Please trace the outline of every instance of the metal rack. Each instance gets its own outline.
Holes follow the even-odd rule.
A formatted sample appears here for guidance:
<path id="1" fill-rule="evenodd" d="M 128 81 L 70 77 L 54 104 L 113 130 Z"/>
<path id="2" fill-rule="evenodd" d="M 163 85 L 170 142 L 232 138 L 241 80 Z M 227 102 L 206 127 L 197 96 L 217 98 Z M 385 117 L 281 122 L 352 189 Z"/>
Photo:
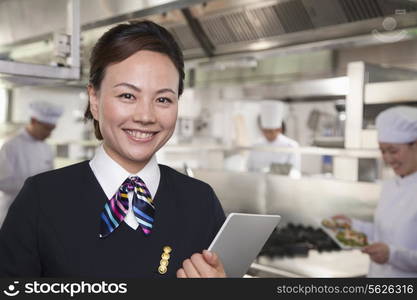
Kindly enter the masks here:
<path id="1" fill-rule="evenodd" d="M 0 76 L 11 82 L 34 83 L 51 83 L 68 80 L 80 80 L 80 0 L 67 0 L 67 34 L 69 37 L 69 53 L 66 66 L 56 66 L 40 65 L 20 62 L 0 60 Z"/>
<path id="2" fill-rule="evenodd" d="M 364 62 L 353 62 L 348 64 L 347 73 L 349 80 L 349 91 L 346 97 L 346 116 L 345 139 L 345 150 L 370 149 L 377 149 L 377 134 L 375 129 L 366 129 L 364 125 L 364 120 L 365 106 L 371 104 L 390 104 L 394 105 L 403 102 L 417 102 L 417 90 L 416 86 L 417 72 L 409 70 L 395 68 L 391 68 L 368 64 Z M 338 157 L 335 161 L 339 168 L 348 171 L 342 175 L 342 179 L 354 180 L 358 180 L 359 174 L 359 158 Z"/>
<path id="3" fill-rule="evenodd" d="M 281 153 L 291 153 L 313 155 L 325 155 L 346 157 L 357 158 L 380 158 L 381 156 L 379 150 L 375 149 L 347 149 L 335 148 L 313 147 L 297 147 L 299 148 L 282 147 L 230 147 L 211 145 L 212 146 L 182 145 L 168 145 L 164 147 L 164 151 L 173 152 L 180 152 L 185 153 L 207 151 L 219 151 L 223 152 L 228 151 L 251 151 L 251 150 L 272 152 Z"/>
<path id="4" fill-rule="evenodd" d="M 417 72 L 408 70 L 378 66 L 359 61 L 348 63 L 346 76 L 313 80 L 308 80 L 278 84 L 273 83 L 258 85 L 242 85 L 226 88 L 230 94 L 242 95 L 244 98 L 255 99 L 259 98 L 259 91 L 262 90 L 262 98 L 275 98 L 277 94 L 282 99 L 288 99 L 288 101 L 306 101 L 346 99 L 346 118 L 344 142 L 344 148 L 307 147 L 293 148 L 273 148 L 233 147 L 198 147 L 195 151 L 242 151 L 254 150 L 278 152 L 288 152 L 311 155 L 325 155 L 334 156 L 334 170 L 337 170 L 334 178 L 354 181 L 358 181 L 360 177 L 360 165 L 362 159 L 376 159 L 378 164 L 382 166 L 381 156 L 378 149 L 376 129 L 367 128 L 364 120 L 365 112 L 370 105 L 378 104 L 391 105 L 405 102 L 410 103 L 417 102 Z M 181 146 L 168 146 L 167 151 L 191 152 L 195 150 L 187 144 L 186 149 Z"/>
<path id="5" fill-rule="evenodd" d="M 409 103 L 413 103 L 417 102 L 417 80 L 405 80 L 403 81 L 393 81 L 373 83 L 369 83 L 365 85 L 364 104 L 382 104 Z"/>

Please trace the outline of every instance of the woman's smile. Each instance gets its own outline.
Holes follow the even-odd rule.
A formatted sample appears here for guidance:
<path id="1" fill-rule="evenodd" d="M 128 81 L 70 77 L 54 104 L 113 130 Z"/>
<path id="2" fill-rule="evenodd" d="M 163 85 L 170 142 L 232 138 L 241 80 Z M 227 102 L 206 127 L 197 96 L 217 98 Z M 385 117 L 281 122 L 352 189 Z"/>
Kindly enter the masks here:
<path id="1" fill-rule="evenodd" d="M 127 136 L 134 141 L 143 142 L 148 142 L 152 140 L 153 138 L 157 133 L 158 132 L 146 131 L 131 129 L 123 129 Z"/>

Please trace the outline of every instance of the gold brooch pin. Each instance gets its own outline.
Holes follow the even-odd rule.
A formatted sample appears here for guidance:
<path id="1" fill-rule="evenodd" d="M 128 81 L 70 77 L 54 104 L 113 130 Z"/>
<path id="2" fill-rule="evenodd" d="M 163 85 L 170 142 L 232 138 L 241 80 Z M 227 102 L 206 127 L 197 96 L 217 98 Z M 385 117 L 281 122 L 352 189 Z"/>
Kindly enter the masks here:
<path id="1" fill-rule="evenodd" d="M 163 249 L 163 252 L 161 256 L 160 264 L 158 268 L 158 272 L 161 274 L 165 274 L 167 271 L 167 267 L 169 263 L 170 253 L 172 250 L 173 249 L 169 246 L 165 246 Z"/>

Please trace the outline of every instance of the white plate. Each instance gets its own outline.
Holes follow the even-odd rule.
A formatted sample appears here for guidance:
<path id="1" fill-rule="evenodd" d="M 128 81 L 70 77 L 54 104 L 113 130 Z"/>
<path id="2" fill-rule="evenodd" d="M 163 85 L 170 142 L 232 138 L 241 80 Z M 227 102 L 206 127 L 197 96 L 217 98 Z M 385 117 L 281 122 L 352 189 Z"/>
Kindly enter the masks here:
<path id="1" fill-rule="evenodd" d="M 339 231 L 341 231 L 341 229 L 335 231 L 323 225 L 322 222 L 322 221 L 326 219 L 323 219 L 319 221 L 319 225 L 322 230 L 331 237 L 333 241 L 343 249 L 347 250 L 352 249 L 361 249 L 364 247 L 360 246 L 350 246 L 346 245 L 339 240 L 336 236 Z M 332 219 L 330 218 L 325 218 L 328 219 Z"/>

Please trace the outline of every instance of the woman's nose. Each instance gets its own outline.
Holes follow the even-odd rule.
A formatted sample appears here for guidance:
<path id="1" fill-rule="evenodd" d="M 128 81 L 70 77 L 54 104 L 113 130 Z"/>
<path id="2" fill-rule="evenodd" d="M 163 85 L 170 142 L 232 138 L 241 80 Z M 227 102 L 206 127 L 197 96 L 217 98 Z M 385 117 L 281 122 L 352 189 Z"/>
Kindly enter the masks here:
<path id="1" fill-rule="evenodd" d="M 133 113 L 133 120 L 136 122 L 145 123 L 145 124 L 149 123 L 153 123 L 156 122 L 156 116 L 154 108 L 151 101 L 141 100 L 142 101 L 138 101 Z"/>

